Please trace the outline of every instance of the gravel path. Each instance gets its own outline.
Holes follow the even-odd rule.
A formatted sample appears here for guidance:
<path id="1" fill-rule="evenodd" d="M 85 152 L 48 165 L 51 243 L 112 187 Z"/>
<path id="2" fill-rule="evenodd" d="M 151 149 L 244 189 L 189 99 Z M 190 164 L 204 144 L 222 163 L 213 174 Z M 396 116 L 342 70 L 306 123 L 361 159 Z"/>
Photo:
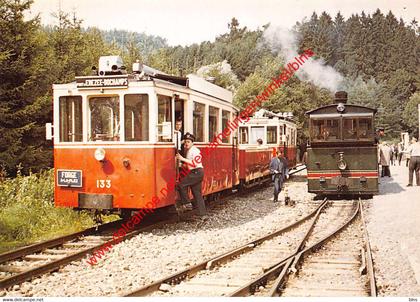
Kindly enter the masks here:
<path id="1" fill-rule="evenodd" d="M 378 291 L 378 296 L 420 296 L 420 202 L 420 187 L 416 186 L 407 188 L 408 178 L 408 169 L 404 166 L 391 166 L 391 172 L 392 178 L 382 178 L 380 186 L 380 195 L 376 196 L 368 202 L 367 219 L 367 226 L 371 243 L 375 269 Z"/>
<path id="2" fill-rule="evenodd" d="M 287 207 L 282 204 L 272 202 L 272 188 L 268 187 L 241 197 L 236 196 L 225 199 L 222 204 L 214 205 L 205 219 L 198 218 L 188 222 L 174 223 L 148 233 L 141 234 L 114 247 L 110 253 L 94 267 L 87 264 L 86 260 L 74 262 L 57 272 L 40 277 L 30 282 L 26 282 L 6 293 L 9 296 L 114 296 L 121 295 L 153 281 L 224 252 L 271 232 L 292 222 L 313 210 L 316 204 L 310 201 L 311 195 L 306 193 L 307 189 L 306 182 L 287 182 L 290 197 L 298 202 L 295 207 Z"/>

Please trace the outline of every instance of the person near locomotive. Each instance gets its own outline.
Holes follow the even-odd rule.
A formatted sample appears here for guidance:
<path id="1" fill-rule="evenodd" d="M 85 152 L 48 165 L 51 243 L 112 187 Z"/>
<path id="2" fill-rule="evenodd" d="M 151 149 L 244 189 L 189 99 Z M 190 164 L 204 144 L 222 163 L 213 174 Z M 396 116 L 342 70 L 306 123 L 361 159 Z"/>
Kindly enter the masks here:
<path id="1" fill-rule="evenodd" d="M 395 165 L 394 158 L 394 153 L 395 153 L 394 149 L 394 145 L 392 143 L 390 146 L 389 144 L 390 150 L 390 165 Z"/>
<path id="2" fill-rule="evenodd" d="M 273 202 L 278 202 L 278 196 L 281 191 L 283 183 L 286 178 L 288 178 L 288 162 L 286 158 L 284 158 L 282 149 L 277 151 L 277 156 L 274 156 L 271 161 L 270 164 L 269 168 L 272 175 L 272 180 L 274 183 L 274 197 Z"/>
<path id="3" fill-rule="evenodd" d="M 416 177 L 416 182 L 417 186 L 420 186 L 420 143 L 414 136 L 412 139 L 412 144 L 409 146 L 407 150 L 407 154 L 410 154 L 409 173 L 409 182 L 407 186 L 412 186 L 413 184 L 413 173 L 415 173 Z"/>
<path id="4" fill-rule="evenodd" d="M 401 162 L 403 154 L 404 148 L 403 149 L 403 145 L 400 141 L 400 144 L 399 142 L 397 146 L 398 154 L 398 158 L 399 166 L 401 166 Z"/>
<path id="5" fill-rule="evenodd" d="M 181 177 L 180 181 L 177 186 L 178 191 L 180 196 L 182 205 L 189 203 L 188 188 L 191 188 L 192 193 L 194 197 L 194 202 L 198 210 L 200 216 L 206 215 L 206 210 L 205 203 L 203 198 L 201 189 L 204 176 L 204 171 L 203 166 L 201 162 L 202 156 L 200 150 L 194 146 L 195 136 L 188 132 L 183 136 L 184 143 L 184 147 L 185 157 L 178 153 L 176 155 L 176 159 L 185 165 L 189 171 L 189 173 L 183 177 Z"/>
<path id="6" fill-rule="evenodd" d="M 385 176 L 389 177 L 391 176 L 389 167 L 391 155 L 391 149 L 388 144 L 384 141 L 385 142 L 382 142 L 379 149 L 380 149 L 380 165 L 382 166 L 381 177 L 385 177 Z"/>
<path id="7" fill-rule="evenodd" d="M 379 127 L 377 130 L 376 134 L 375 135 L 375 143 L 378 144 L 379 144 L 382 137 L 384 137 L 385 133 L 384 134 L 384 129 L 383 127 Z"/>

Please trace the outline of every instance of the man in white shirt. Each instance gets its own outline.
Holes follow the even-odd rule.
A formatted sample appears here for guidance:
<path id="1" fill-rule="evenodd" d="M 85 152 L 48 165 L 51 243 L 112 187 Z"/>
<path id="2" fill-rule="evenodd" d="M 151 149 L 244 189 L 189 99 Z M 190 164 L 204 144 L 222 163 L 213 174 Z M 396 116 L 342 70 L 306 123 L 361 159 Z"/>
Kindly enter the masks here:
<path id="1" fill-rule="evenodd" d="M 195 200 L 195 203 L 198 209 L 199 215 L 202 216 L 206 215 L 206 209 L 203 197 L 202 198 L 201 186 L 204 174 L 203 166 L 201 162 L 202 160 L 202 156 L 200 150 L 193 145 L 195 138 L 192 134 L 188 132 L 183 136 L 184 142 L 184 147 L 185 157 L 178 153 L 177 152 L 176 159 L 183 163 L 189 171 L 189 173 L 183 177 L 181 179 L 177 187 L 180 195 L 181 200 L 181 204 L 189 204 L 188 187 L 190 187 Z"/>
<path id="2" fill-rule="evenodd" d="M 420 144 L 414 136 L 412 139 L 412 143 L 408 148 L 406 152 L 412 156 L 410 156 L 409 169 L 409 184 L 406 186 L 412 186 L 413 182 L 413 173 L 415 173 L 416 177 L 416 182 L 417 186 L 420 186 Z"/>
<path id="3" fill-rule="evenodd" d="M 181 128 L 182 130 L 182 121 L 181 119 L 177 119 L 175 123 L 174 140 L 176 147 L 178 151 L 181 151 L 182 147 L 182 133 Z"/>

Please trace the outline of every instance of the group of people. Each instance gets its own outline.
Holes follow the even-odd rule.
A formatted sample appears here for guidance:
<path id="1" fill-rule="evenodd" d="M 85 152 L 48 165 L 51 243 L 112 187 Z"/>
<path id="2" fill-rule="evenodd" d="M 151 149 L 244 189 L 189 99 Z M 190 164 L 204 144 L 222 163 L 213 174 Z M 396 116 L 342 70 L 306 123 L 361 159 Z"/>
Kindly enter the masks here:
<path id="1" fill-rule="evenodd" d="M 381 177 L 391 177 L 389 165 L 396 165 L 397 160 L 400 166 L 401 162 L 404 153 L 406 158 L 406 165 L 409 169 L 409 182 L 407 186 L 413 186 L 413 174 L 417 175 L 416 176 L 416 182 L 417 186 L 420 186 L 420 142 L 414 137 L 413 137 L 409 146 L 405 146 L 401 142 L 397 144 L 389 144 L 385 141 L 381 142 L 378 146 L 378 155 L 379 163 L 382 167 L 381 172 Z M 384 136 L 384 128 L 379 128 L 377 135 L 377 142 L 379 142 L 379 139 Z"/>

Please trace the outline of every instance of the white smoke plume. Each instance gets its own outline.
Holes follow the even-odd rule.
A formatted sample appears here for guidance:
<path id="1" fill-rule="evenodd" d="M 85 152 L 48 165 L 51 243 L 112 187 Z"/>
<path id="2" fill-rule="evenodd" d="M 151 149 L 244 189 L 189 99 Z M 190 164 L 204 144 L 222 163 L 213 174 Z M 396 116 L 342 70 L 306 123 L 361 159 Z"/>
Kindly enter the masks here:
<path id="1" fill-rule="evenodd" d="M 338 90 L 344 78 L 340 73 L 330 66 L 326 65 L 322 59 L 316 59 L 312 58 L 304 63 L 296 73 L 299 79 L 303 81 L 309 81 L 320 87 L 326 88 L 334 92 Z M 285 65 L 299 55 L 298 50 L 298 40 L 297 33 L 287 29 L 270 25 L 264 32 L 264 39 L 272 49 L 282 54 L 285 60 Z"/>

